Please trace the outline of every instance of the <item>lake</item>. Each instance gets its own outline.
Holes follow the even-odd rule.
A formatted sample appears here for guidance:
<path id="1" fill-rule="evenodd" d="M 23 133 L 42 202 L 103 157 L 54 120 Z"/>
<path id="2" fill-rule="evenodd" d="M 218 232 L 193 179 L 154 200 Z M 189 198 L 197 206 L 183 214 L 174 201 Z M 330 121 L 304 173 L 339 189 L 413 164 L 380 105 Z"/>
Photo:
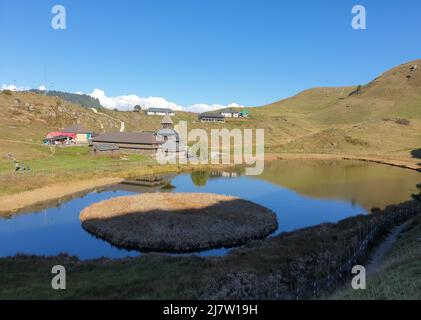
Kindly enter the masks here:
<path id="1" fill-rule="evenodd" d="M 421 174 L 415 171 L 367 162 L 349 161 L 274 161 L 266 165 L 264 173 L 258 177 L 243 176 L 240 171 L 204 172 L 163 176 L 172 188 L 145 187 L 118 185 L 63 201 L 58 205 L 53 205 L 31 212 L 15 215 L 10 218 L 0 218 L 0 257 L 11 256 L 18 254 L 53 255 L 64 253 L 77 256 L 81 259 L 93 259 L 103 257 L 120 258 L 140 255 L 142 253 L 117 248 L 104 241 L 93 236 L 82 228 L 79 219 L 80 211 L 91 204 L 114 197 L 146 192 L 192 192 L 215 193 L 235 196 L 255 202 L 271 209 L 276 213 L 279 225 L 278 229 L 272 236 L 285 232 L 326 222 L 336 222 L 344 218 L 360 214 L 368 214 L 373 207 L 381 208 L 408 200 L 416 190 L 416 184 L 421 182 Z M 225 254 L 229 249 L 223 248 L 196 253 L 203 256 Z"/>

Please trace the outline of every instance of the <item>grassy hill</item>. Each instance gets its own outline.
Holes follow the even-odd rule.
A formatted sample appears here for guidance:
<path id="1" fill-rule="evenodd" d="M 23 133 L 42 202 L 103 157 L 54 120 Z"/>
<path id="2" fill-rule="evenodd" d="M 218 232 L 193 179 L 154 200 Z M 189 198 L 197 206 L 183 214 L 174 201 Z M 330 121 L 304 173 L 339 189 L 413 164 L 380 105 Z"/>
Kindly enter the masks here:
<path id="1" fill-rule="evenodd" d="M 120 123 L 110 118 L 101 115 L 95 114 L 90 110 L 79 105 L 66 102 L 59 98 L 51 97 L 28 92 L 17 92 L 4 91 L 0 93 L 0 111 L 2 116 L 0 120 L 0 156 L 2 157 L 7 153 L 13 153 L 21 159 L 36 158 L 50 151 L 48 149 L 41 146 L 41 142 L 49 131 L 58 130 L 72 124 L 79 123 L 85 127 L 98 132 L 102 130 L 118 130 Z"/>
<path id="2" fill-rule="evenodd" d="M 316 88 L 305 91 L 291 98 L 268 105 L 252 109 L 252 114 L 266 123 L 272 136 L 268 139 L 271 149 L 282 152 L 337 153 L 368 154 L 388 154 L 400 156 L 409 156 L 410 151 L 421 145 L 421 60 L 417 60 L 399 66 L 382 74 L 367 85 L 351 87 L 331 88 Z"/>
<path id="3" fill-rule="evenodd" d="M 250 119 L 229 119 L 226 124 L 203 124 L 198 122 L 196 113 L 178 112 L 174 119 L 175 124 L 181 120 L 187 121 L 190 128 L 203 128 L 209 130 L 213 128 L 258 128 L 265 129 L 265 143 L 268 152 L 357 154 L 372 155 L 388 155 L 398 157 L 410 157 L 410 152 L 421 147 L 421 59 L 398 66 L 386 72 L 368 84 L 359 86 L 331 88 L 325 87 L 315 88 L 304 91 L 295 96 L 265 106 L 250 108 Z M 98 113 L 57 97 L 50 97 L 34 93 L 2 91 L 0 95 L 0 111 L 3 116 L 0 120 L 0 153 L 15 152 L 24 157 L 36 157 L 41 151 L 39 144 L 48 131 L 59 129 L 71 124 L 78 123 L 97 132 L 119 130 L 121 121 L 125 121 L 127 131 L 155 130 L 160 127 L 161 117 L 147 116 L 143 113 L 112 111 L 104 108 Z M 16 149 L 16 141 L 20 142 L 20 147 Z"/>

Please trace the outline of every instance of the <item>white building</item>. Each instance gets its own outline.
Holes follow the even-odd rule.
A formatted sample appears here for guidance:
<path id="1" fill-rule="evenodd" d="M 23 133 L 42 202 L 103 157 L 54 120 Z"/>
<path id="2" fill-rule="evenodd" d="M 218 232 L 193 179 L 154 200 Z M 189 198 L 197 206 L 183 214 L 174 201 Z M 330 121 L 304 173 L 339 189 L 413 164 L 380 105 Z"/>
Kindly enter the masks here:
<path id="1" fill-rule="evenodd" d="M 146 112 L 147 115 L 158 115 L 163 116 L 167 115 L 171 116 L 175 116 L 175 112 L 172 110 L 168 108 L 149 108 Z"/>
<path id="2" fill-rule="evenodd" d="M 240 114 L 240 113 L 235 110 L 230 108 L 231 109 L 225 109 L 220 112 L 221 115 L 226 118 L 239 118 Z"/>

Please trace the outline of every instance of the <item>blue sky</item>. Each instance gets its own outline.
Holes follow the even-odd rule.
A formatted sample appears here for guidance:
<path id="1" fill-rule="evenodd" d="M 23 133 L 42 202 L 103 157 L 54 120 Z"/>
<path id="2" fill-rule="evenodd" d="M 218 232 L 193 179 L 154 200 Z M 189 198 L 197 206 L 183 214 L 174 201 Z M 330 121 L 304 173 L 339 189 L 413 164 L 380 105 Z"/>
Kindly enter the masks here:
<path id="1" fill-rule="evenodd" d="M 336 0 L 273 0 L 121 0 L 117 1 L 73 0 L 0 0 L 0 27 L 2 31 L 2 44 L 0 52 L 0 85 L 16 82 L 17 86 L 38 87 L 42 85 L 59 90 L 90 93 L 95 89 L 103 90 L 108 98 L 132 94 L 142 97 L 162 97 L 181 106 L 189 106 L 197 103 L 226 105 L 233 102 L 247 106 L 263 105 L 289 96 L 307 88 L 317 86 L 336 86 L 366 83 L 387 69 L 407 61 L 421 58 L 421 2 L 417 0 Z M 51 8 L 56 4 L 64 5 L 67 12 L 67 29 L 58 31 L 51 28 Z M 363 4 L 367 10 L 367 30 L 353 31 L 351 8 L 357 4 Z M 126 98 L 120 97 L 123 104 Z"/>

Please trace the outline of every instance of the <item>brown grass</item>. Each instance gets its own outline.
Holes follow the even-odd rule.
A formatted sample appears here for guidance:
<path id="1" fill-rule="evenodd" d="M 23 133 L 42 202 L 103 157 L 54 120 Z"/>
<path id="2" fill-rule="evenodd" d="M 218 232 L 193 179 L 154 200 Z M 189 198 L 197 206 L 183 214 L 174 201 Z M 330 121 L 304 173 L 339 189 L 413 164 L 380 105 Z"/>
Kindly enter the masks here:
<path id="1" fill-rule="evenodd" d="M 93 205 L 83 210 L 80 216 L 83 227 L 92 233 L 118 246 L 148 250 L 183 252 L 243 244 L 250 240 L 264 238 L 278 227 L 275 214 L 270 210 L 251 202 L 234 197 L 214 194 L 186 193 L 149 193 L 133 196 L 113 198 Z"/>
<path id="2" fill-rule="evenodd" d="M 406 157 L 407 158 L 401 158 L 393 157 L 382 155 L 363 155 L 337 154 L 323 154 L 301 153 L 278 153 L 278 160 L 351 160 L 371 162 L 414 170 L 421 171 L 421 165 L 418 159 Z"/>
<path id="3" fill-rule="evenodd" d="M 30 191 L 23 192 L 8 196 L 2 197 L 0 199 L 0 214 L 15 212 L 27 207 L 32 206 L 39 203 L 46 202 L 68 196 L 72 194 L 97 188 L 119 183 L 123 180 L 119 178 L 103 178 L 101 179 L 75 181 L 70 184 L 68 183 L 62 183 L 44 187 Z"/>

